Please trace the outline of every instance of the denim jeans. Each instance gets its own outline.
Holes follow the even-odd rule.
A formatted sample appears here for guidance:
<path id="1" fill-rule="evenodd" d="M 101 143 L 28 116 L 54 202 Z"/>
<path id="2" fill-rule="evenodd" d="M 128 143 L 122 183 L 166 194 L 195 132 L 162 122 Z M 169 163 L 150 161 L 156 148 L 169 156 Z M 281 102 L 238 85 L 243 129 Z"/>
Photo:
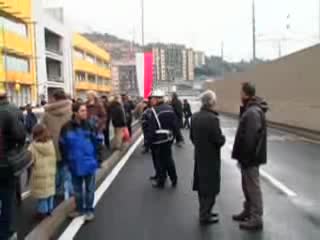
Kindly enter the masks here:
<path id="1" fill-rule="evenodd" d="M 14 184 L 10 184 L 10 186 L 0 186 L 0 240 L 10 238 L 13 233 L 15 232 L 14 227 L 14 214 L 16 201 L 15 198 L 16 192 L 15 194 L 15 189 Z"/>
<path id="2" fill-rule="evenodd" d="M 72 178 L 74 190 L 74 193 L 76 201 L 76 207 L 77 211 L 83 214 L 89 213 L 94 211 L 94 205 L 93 207 L 94 202 L 95 188 L 95 175 L 93 174 L 94 175 L 82 176 L 77 176 L 73 175 Z"/>
<path id="3" fill-rule="evenodd" d="M 52 196 L 47 198 L 42 199 L 38 199 L 37 204 L 37 212 L 43 214 L 51 214 L 54 208 L 54 197 Z"/>
<path id="4" fill-rule="evenodd" d="M 62 196 L 64 196 L 64 199 L 68 199 L 71 195 L 73 195 L 74 190 L 73 189 L 71 173 L 67 167 L 60 164 L 59 163 L 57 167 L 56 180 L 56 194 Z"/>

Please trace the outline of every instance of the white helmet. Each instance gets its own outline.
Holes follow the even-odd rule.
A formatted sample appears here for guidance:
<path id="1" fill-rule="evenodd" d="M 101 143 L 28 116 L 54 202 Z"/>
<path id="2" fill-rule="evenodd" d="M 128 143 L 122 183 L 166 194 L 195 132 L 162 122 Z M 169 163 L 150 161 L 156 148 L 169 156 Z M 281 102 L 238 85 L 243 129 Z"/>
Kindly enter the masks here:
<path id="1" fill-rule="evenodd" d="M 155 90 L 151 93 L 150 97 L 162 97 L 160 98 L 165 97 L 165 92 L 163 90 L 157 89 L 159 90 Z"/>

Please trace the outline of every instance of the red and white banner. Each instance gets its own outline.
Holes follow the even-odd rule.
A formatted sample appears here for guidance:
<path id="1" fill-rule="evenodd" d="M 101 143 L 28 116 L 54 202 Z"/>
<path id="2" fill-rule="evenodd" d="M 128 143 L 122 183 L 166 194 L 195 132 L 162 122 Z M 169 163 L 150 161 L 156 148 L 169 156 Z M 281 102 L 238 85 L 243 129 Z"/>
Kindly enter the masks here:
<path id="1" fill-rule="evenodd" d="M 150 96 L 152 90 L 153 82 L 153 53 L 151 52 L 145 52 L 143 53 L 137 53 L 136 55 L 136 59 L 137 79 L 138 87 L 140 96 L 146 99 Z"/>

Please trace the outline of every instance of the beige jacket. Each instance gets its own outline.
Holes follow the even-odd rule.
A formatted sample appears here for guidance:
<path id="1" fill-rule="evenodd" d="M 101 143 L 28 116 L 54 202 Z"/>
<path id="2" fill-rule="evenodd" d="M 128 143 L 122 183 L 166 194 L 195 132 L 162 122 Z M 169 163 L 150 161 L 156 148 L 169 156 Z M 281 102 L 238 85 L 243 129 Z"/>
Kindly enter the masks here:
<path id="1" fill-rule="evenodd" d="M 45 109 L 45 113 L 42 122 L 45 126 L 46 125 L 52 136 L 57 156 L 57 161 L 61 161 L 61 155 L 59 149 L 59 139 L 61 130 L 64 125 L 70 120 L 71 120 L 72 114 L 72 105 L 71 101 L 67 100 L 61 100 L 63 101 L 59 101 L 49 104 L 48 104 L 44 107 Z"/>
<path id="2" fill-rule="evenodd" d="M 45 198 L 55 195 L 55 188 L 56 166 L 56 154 L 53 141 L 51 140 L 45 143 L 34 142 L 29 146 L 29 150 L 32 154 L 33 166 L 31 178 L 31 192 L 33 197 L 38 199 Z"/>

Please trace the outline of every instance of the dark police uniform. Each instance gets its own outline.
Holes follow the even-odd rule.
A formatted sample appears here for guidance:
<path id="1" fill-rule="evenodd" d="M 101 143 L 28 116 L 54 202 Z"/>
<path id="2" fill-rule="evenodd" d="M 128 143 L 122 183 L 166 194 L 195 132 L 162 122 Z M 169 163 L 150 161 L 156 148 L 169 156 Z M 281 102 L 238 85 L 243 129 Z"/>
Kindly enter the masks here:
<path id="1" fill-rule="evenodd" d="M 172 154 L 172 146 L 174 138 L 179 130 L 178 122 L 175 114 L 172 107 L 164 103 L 160 103 L 157 107 L 151 108 L 152 114 L 150 114 L 150 118 L 147 126 L 147 130 L 145 134 L 146 141 L 150 146 L 153 150 L 156 163 L 158 167 L 158 175 L 157 184 L 153 186 L 160 188 L 163 188 L 168 174 L 173 186 L 176 186 L 177 182 L 177 176 L 176 169 L 174 161 Z"/>

